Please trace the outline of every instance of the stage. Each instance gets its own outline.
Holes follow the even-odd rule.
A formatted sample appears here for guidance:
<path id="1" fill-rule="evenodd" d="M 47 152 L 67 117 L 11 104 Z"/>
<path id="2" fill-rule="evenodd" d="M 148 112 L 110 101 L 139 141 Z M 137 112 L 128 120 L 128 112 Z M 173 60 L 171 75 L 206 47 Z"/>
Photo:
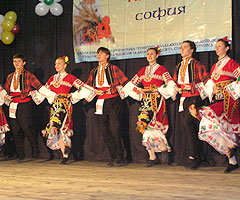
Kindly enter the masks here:
<path id="1" fill-rule="evenodd" d="M 41 159 L 33 161 L 27 158 L 25 163 L 17 163 L 17 160 L 7 161 L 0 161 L 0 168 L 1 175 L 0 180 L 1 184 L 0 191 L 0 200 L 13 200 L 46 199 L 55 199 L 59 200 L 66 199 L 70 200 L 73 199 L 86 200 L 105 199 L 109 200 L 114 199 L 147 199 L 207 199 L 239 199 L 240 193 L 239 185 L 240 177 L 240 171 L 239 169 L 230 174 L 223 174 L 224 167 L 203 167 L 198 170 L 194 171 L 181 166 L 158 165 L 151 168 L 147 168 L 144 163 L 133 163 L 120 167 L 109 167 L 106 162 L 94 162 L 82 161 L 76 162 L 70 161 L 65 165 L 59 164 L 60 160 L 56 160 L 48 161 Z"/>

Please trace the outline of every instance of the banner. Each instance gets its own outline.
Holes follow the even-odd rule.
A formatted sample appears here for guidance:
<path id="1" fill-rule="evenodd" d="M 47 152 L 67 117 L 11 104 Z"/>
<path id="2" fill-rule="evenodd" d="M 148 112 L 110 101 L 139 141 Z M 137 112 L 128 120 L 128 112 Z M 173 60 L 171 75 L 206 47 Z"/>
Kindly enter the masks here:
<path id="1" fill-rule="evenodd" d="M 73 0 L 73 36 L 75 59 L 75 63 L 86 61 L 97 61 L 96 50 L 101 46 L 109 48 L 111 52 L 111 60 L 146 57 L 146 50 L 151 47 L 159 46 L 161 49 L 161 55 L 179 54 L 182 41 L 187 40 L 191 40 L 195 42 L 197 46 L 197 52 L 210 51 L 214 50 L 216 40 L 226 36 L 230 39 L 232 38 L 232 4 L 231 0 Z"/>

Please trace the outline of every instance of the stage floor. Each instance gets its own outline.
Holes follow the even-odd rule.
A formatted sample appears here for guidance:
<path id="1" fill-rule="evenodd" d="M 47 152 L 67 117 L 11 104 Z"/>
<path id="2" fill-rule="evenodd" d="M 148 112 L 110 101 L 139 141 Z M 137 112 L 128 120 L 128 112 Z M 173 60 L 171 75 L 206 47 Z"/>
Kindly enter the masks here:
<path id="1" fill-rule="evenodd" d="M 60 160 L 54 160 L 46 162 L 41 159 L 34 161 L 28 159 L 23 163 L 19 163 L 15 160 L 9 161 L 0 161 L 0 184 L 0 200 L 13 200 L 46 199 L 69 200 L 73 199 L 84 200 L 95 200 L 102 199 L 106 200 L 119 199 L 130 199 L 128 200 L 142 199 L 146 200 L 153 199 L 158 199 L 162 200 L 169 199 L 217 199 L 240 199 L 240 168 L 231 174 L 223 174 L 224 167 L 207 167 L 194 171 L 181 166 L 158 165 L 151 168 L 146 168 L 144 163 L 133 163 L 126 166 L 118 167 L 109 167 L 106 162 L 90 162 L 86 161 L 72 162 L 66 165 L 59 164 Z"/>

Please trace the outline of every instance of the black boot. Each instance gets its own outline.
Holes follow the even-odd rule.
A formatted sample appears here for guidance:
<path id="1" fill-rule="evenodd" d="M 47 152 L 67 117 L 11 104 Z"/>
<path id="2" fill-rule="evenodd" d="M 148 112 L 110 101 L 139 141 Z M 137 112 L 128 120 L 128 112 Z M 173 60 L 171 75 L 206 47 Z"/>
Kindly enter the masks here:
<path id="1" fill-rule="evenodd" d="M 239 165 L 237 164 L 235 165 L 229 164 L 227 168 L 224 172 L 225 173 L 229 173 L 237 169 L 238 167 L 239 169 Z"/>
<path id="2" fill-rule="evenodd" d="M 195 162 L 192 164 L 191 168 L 192 170 L 196 170 L 200 167 L 203 162 L 204 161 L 200 158 L 196 159 L 195 158 Z"/>
<path id="3" fill-rule="evenodd" d="M 123 166 L 127 165 L 127 163 L 123 161 L 123 159 L 119 157 L 115 158 L 113 162 L 114 166 Z"/>
<path id="4" fill-rule="evenodd" d="M 62 164 L 66 164 L 68 160 L 69 157 L 65 158 L 67 157 L 63 157 L 61 163 Z"/>
<path id="5" fill-rule="evenodd" d="M 146 166 L 147 167 L 151 167 L 157 164 L 158 164 L 158 159 L 156 157 L 155 160 L 149 160 Z"/>
<path id="6" fill-rule="evenodd" d="M 202 163 L 202 159 L 200 158 L 195 157 L 191 156 L 189 156 L 186 165 L 187 163 L 186 167 L 191 169 L 194 170 L 198 169 Z"/>

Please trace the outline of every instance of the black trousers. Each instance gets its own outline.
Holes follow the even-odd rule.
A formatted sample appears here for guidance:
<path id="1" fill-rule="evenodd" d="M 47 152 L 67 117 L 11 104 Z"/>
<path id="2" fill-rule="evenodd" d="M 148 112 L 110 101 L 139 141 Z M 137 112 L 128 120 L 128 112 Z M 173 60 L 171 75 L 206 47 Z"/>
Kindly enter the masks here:
<path id="1" fill-rule="evenodd" d="M 123 160 L 123 149 L 120 135 L 119 126 L 119 119 L 120 113 L 121 101 L 119 97 L 113 97 L 115 98 L 105 99 L 104 102 L 103 111 L 103 115 L 98 115 L 99 128 L 102 134 L 105 143 L 110 153 L 111 158 L 112 160 L 116 159 Z"/>
<path id="2" fill-rule="evenodd" d="M 184 110 L 181 114 L 181 124 L 184 136 L 184 137 L 186 140 L 186 151 L 189 157 L 190 156 L 195 157 L 197 158 L 201 156 L 202 152 L 202 142 L 198 139 L 199 123 L 198 119 L 195 118 L 190 114 L 189 109 L 189 105 L 190 107 L 193 103 L 195 105 L 197 109 L 204 105 L 205 103 L 201 98 L 200 96 L 197 96 L 193 97 L 186 97 L 183 104 Z"/>
<path id="3" fill-rule="evenodd" d="M 38 144 L 36 140 L 34 138 L 31 126 L 31 108 L 32 106 L 31 101 L 29 102 L 23 103 L 19 103 L 17 109 L 16 114 L 16 118 L 11 118 L 11 127 L 13 132 L 15 144 L 16 146 L 16 154 L 17 152 L 19 158 L 23 158 L 25 157 L 24 148 L 24 134 L 28 139 L 30 143 L 32 151 L 33 149 L 32 155 L 34 156 L 38 156 L 39 153 Z"/>

